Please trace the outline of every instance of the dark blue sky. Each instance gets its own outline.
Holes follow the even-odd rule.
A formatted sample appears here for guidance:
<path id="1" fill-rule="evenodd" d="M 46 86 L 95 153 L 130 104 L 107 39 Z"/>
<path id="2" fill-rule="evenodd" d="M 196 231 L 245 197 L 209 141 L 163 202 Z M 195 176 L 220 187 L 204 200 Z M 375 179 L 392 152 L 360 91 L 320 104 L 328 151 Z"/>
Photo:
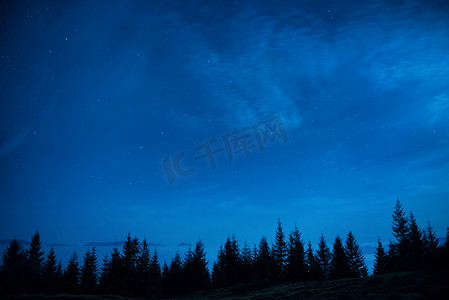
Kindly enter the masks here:
<path id="1" fill-rule="evenodd" d="M 430 219 L 439 236 L 444 236 L 449 219 L 449 7 L 445 1 L 361 1 L 187 1 L 36 1 L 1 1 L 0 86 L 1 90 L 0 129 L 0 238 L 29 238 L 37 228 L 47 243 L 78 243 L 122 240 L 128 232 L 156 243 L 170 245 L 202 239 L 213 250 L 234 232 L 241 241 L 256 243 L 263 233 L 272 241 L 277 218 L 281 218 L 287 233 L 297 221 L 304 239 L 316 242 L 322 232 L 330 241 L 352 229 L 361 243 L 376 242 L 379 235 L 387 242 L 391 237 L 391 215 L 396 197 L 402 201 L 407 211 L 413 210 L 422 226 Z M 212 150 L 226 147 L 223 137 L 240 129 L 239 139 L 245 134 L 252 144 L 249 153 L 234 151 L 231 163 L 225 150 L 213 154 L 217 168 L 212 168 L 207 158 L 197 159 L 205 150 L 194 150 L 214 138 Z M 260 149 L 252 126 L 263 126 L 280 119 L 288 138 L 287 142 L 276 135 Z M 172 159 L 182 151 L 181 169 L 195 168 L 191 176 L 179 176 L 170 184 L 163 167 L 164 158 Z"/>

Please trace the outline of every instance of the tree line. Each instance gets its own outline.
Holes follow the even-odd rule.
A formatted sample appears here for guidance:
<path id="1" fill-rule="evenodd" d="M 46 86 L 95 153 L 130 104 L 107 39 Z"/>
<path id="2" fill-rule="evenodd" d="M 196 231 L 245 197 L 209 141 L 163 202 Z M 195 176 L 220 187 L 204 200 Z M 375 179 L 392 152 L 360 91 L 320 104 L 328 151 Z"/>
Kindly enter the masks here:
<path id="1" fill-rule="evenodd" d="M 330 250 L 324 235 L 321 235 L 316 251 L 309 240 L 306 246 L 297 225 L 286 237 L 280 220 L 278 220 L 274 242 L 271 246 L 263 235 L 258 244 L 251 246 L 245 242 L 242 247 L 235 235 L 229 237 L 219 248 L 216 260 L 209 271 L 204 244 L 200 239 L 193 248 L 189 247 L 182 257 L 178 251 L 170 262 L 160 265 L 157 250 L 150 251 L 146 238 L 141 242 L 129 233 L 122 249 L 115 248 L 99 263 L 95 247 L 87 249 L 82 260 L 74 252 L 65 268 L 58 262 L 53 247 L 45 257 L 39 233 L 35 233 L 28 248 L 23 250 L 15 238 L 3 253 L 3 265 L 0 270 L 0 295 L 11 293 L 59 292 L 101 294 L 105 293 L 130 296 L 157 297 L 168 297 L 179 296 L 195 292 L 243 284 L 269 285 L 286 282 L 312 281 L 364 277 L 368 274 L 364 256 L 353 233 L 350 230 L 344 239 L 337 235 Z M 440 245 L 430 224 L 424 229 L 420 229 L 413 214 L 406 216 L 401 204 L 397 199 L 393 214 L 393 230 L 394 241 L 390 241 L 386 249 L 379 238 L 375 254 L 374 275 L 391 272 L 441 268 L 448 265 L 449 249 L 447 237 L 445 244 Z"/>

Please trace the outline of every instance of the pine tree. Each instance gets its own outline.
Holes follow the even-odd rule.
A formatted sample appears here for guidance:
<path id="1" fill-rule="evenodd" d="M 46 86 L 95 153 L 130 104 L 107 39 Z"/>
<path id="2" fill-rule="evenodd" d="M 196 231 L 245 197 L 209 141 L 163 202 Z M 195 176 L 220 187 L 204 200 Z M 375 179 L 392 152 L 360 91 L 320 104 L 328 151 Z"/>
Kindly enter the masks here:
<path id="1" fill-rule="evenodd" d="M 159 262 L 158 251 L 155 249 L 152 256 L 150 257 L 147 270 L 143 270 L 142 274 L 145 280 L 141 283 L 141 294 L 148 297 L 160 297 L 161 288 L 162 280 L 161 268 Z M 145 248 L 143 247 L 141 252 L 146 252 Z M 146 260 L 146 253 L 145 256 L 145 262 Z M 137 274 L 139 275 L 139 270 Z M 139 267 L 139 262 L 138 265 Z"/>
<path id="2" fill-rule="evenodd" d="M 258 246 L 259 245 L 255 244 L 254 243 L 252 251 L 253 267 L 254 269 L 255 263 L 257 261 L 258 255 Z"/>
<path id="3" fill-rule="evenodd" d="M 360 249 L 355 237 L 351 231 L 349 231 L 345 243 L 345 251 L 348 262 L 349 270 L 349 277 L 362 277 L 367 276 L 367 268 L 365 264 L 365 259 L 361 250 Z"/>
<path id="4" fill-rule="evenodd" d="M 168 289 L 165 290 L 165 294 L 169 296 L 179 296 L 184 289 L 183 272 L 183 265 L 181 259 L 180 253 L 177 251 L 170 264 L 169 270 L 167 275 L 166 282 Z"/>
<path id="5" fill-rule="evenodd" d="M 169 266 L 165 260 L 162 268 L 161 283 L 161 287 L 163 291 L 165 291 L 169 290 L 170 286 L 169 285 L 169 278 L 168 280 L 169 274 Z"/>
<path id="6" fill-rule="evenodd" d="M 438 240 L 432 226 L 428 220 L 428 224 L 423 234 L 423 243 L 424 247 L 423 260 L 423 265 L 428 269 L 440 268 L 444 265 L 443 261 L 444 261 L 442 246 L 440 247 Z"/>
<path id="7" fill-rule="evenodd" d="M 204 250 L 204 245 L 200 239 L 196 244 L 194 252 L 189 248 L 188 254 L 186 256 L 186 260 L 184 266 L 184 274 L 185 292 L 192 292 L 200 290 L 208 289 L 210 284 L 209 273 L 207 267 L 206 254 Z"/>
<path id="8" fill-rule="evenodd" d="M 79 267 L 78 256 L 75 251 L 69 260 L 68 264 L 64 272 L 63 278 L 64 282 L 64 288 L 70 292 L 75 292 L 79 285 L 80 270 Z"/>
<path id="9" fill-rule="evenodd" d="M 242 271 L 241 275 L 242 279 L 243 282 L 247 282 L 251 280 L 252 279 L 253 269 L 253 256 L 252 251 L 249 245 L 245 242 L 243 247 L 242 250 L 241 258 L 242 264 Z"/>
<path id="10" fill-rule="evenodd" d="M 57 265 L 55 252 L 53 247 L 51 247 L 49 254 L 48 254 L 43 266 L 43 276 L 46 277 L 51 277 L 56 274 L 56 267 Z"/>
<path id="11" fill-rule="evenodd" d="M 242 261 L 240 255 L 240 251 L 237 239 L 234 234 L 231 238 L 228 237 L 226 242 L 224 245 L 224 257 L 223 266 L 225 285 L 227 286 L 231 286 L 241 281 Z"/>
<path id="12" fill-rule="evenodd" d="M 308 244 L 306 254 L 305 264 L 306 274 L 306 278 L 310 280 L 317 280 L 319 275 L 318 274 L 318 265 L 316 261 L 311 241 L 309 241 Z"/>
<path id="13" fill-rule="evenodd" d="M 207 266 L 208 263 L 206 259 L 206 255 L 204 243 L 200 240 L 196 243 L 196 245 L 193 257 L 193 261 L 195 266 L 197 282 L 198 286 L 198 288 L 204 290 L 204 289 L 208 289 L 210 286 L 210 275 Z"/>
<path id="14" fill-rule="evenodd" d="M 184 256 L 183 266 L 187 265 L 186 264 L 192 260 L 193 255 L 193 251 L 190 244 L 189 244 L 188 248 L 185 253 Z"/>
<path id="15" fill-rule="evenodd" d="M 225 246 L 221 246 L 218 252 L 216 261 L 214 263 L 212 270 L 212 278 L 214 287 L 231 286 L 242 281 L 243 279 L 243 260 L 240 253 L 238 242 L 235 236 L 233 234 L 232 238 L 228 237 L 224 245 Z"/>
<path id="16" fill-rule="evenodd" d="M 305 261 L 304 244 L 301 238 L 301 234 L 296 224 L 295 223 L 294 229 L 289 236 L 288 250 L 287 261 L 287 268 L 286 266 L 287 274 L 287 279 L 291 281 L 298 281 L 304 279 L 306 271 L 305 268 Z"/>
<path id="17" fill-rule="evenodd" d="M 60 289 L 62 287 L 63 277 L 63 269 L 61 261 L 59 261 L 57 265 L 56 272 L 57 283 L 57 287 Z"/>
<path id="18" fill-rule="evenodd" d="M 390 263 L 389 263 L 391 271 L 397 271 L 405 269 L 408 265 L 407 252 L 409 248 L 408 243 L 407 235 L 409 231 L 408 225 L 408 221 L 405 215 L 405 213 L 399 200 L 397 199 L 393 214 L 393 224 L 392 226 L 393 234 L 396 240 L 390 243 L 389 256 Z"/>
<path id="19" fill-rule="evenodd" d="M 44 282 L 45 288 L 48 290 L 55 290 L 58 284 L 58 273 L 56 256 L 53 248 L 52 246 L 49 253 L 47 256 L 46 260 L 43 265 L 42 271 L 42 275 Z"/>
<path id="20" fill-rule="evenodd" d="M 191 280 L 188 276 L 190 275 L 188 275 L 191 269 L 193 258 L 193 251 L 190 244 L 189 244 L 188 248 L 185 253 L 184 256 L 182 267 L 182 280 L 183 284 L 182 289 L 184 293 L 189 292 L 191 288 L 192 282 L 191 284 Z"/>
<path id="21" fill-rule="evenodd" d="M 123 251 L 122 262 L 127 276 L 132 277 L 129 279 L 133 278 L 136 271 L 137 266 L 137 262 L 139 254 L 139 242 L 137 238 L 137 237 L 132 238 L 129 232 L 127 238 L 123 247 Z"/>
<path id="22" fill-rule="evenodd" d="M 42 264 L 44 260 L 44 252 L 42 249 L 42 245 L 38 231 L 36 231 L 31 240 L 29 247 L 26 251 L 25 254 L 27 262 L 27 274 L 29 277 L 25 280 L 28 280 L 30 285 L 33 290 L 37 288 L 41 274 Z"/>
<path id="23" fill-rule="evenodd" d="M 408 262 L 408 269 L 418 269 L 422 268 L 422 258 L 424 251 L 424 247 L 423 234 L 421 230 L 418 226 L 415 218 L 413 213 L 411 211 L 408 220 L 407 244 L 408 248 L 406 253 L 408 254 L 407 260 Z"/>
<path id="24" fill-rule="evenodd" d="M 329 278 L 330 270 L 330 264 L 331 256 L 329 247 L 327 246 L 325 238 L 323 234 L 322 234 L 319 241 L 318 248 L 316 256 L 316 260 L 318 264 L 320 273 L 319 279 L 325 280 Z"/>
<path id="25" fill-rule="evenodd" d="M 137 237 L 132 238 L 130 233 L 128 233 L 127 238 L 123 247 L 122 253 L 123 253 L 121 260 L 122 262 L 123 270 L 122 285 L 125 292 L 130 293 L 134 293 L 138 289 L 137 268 L 137 263 L 140 252 L 139 246 L 139 242 Z"/>
<path id="26" fill-rule="evenodd" d="M 223 247 L 223 245 L 220 245 L 217 256 L 217 258 L 213 265 L 212 270 L 212 286 L 215 288 L 224 287 L 226 283 L 225 282 L 224 270 L 225 268 L 224 264 L 225 260 L 225 255 Z"/>
<path id="27" fill-rule="evenodd" d="M 158 254 L 157 249 L 155 249 L 152 257 L 151 258 L 149 267 L 149 271 L 150 285 L 154 286 L 158 286 L 160 284 L 161 276 L 161 268 L 159 262 Z"/>
<path id="28" fill-rule="evenodd" d="M 23 262 L 24 264 L 25 253 L 24 253 L 22 248 L 16 238 L 14 238 L 10 243 L 9 245 L 5 250 L 3 254 L 3 264 L 4 272 L 12 272 L 16 270 L 20 270 L 22 267 Z"/>
<path id="29" fill-rule="evenodd" d="M 399 243 L 407 238 L 407 234 L 408 230 L 407 223 L 408 222 L 402 207 L 402 205 L 398 199 L 397 199 L 395 207 L 393 214 L 393 224 L 392 228 L 393 230 L 393 234 L 396 239 L 397 242 Z"/>
<path id="30" fill-rule="evenodd" d="M 272 279 L 272 260 L 270 252 L 270 249 L 266 239 L 263 235 L 262 237 L 258 247 L 257 252 L 255 263 L 255 272 L 256 277 L 260 280 L 268 280 Z"/>
<path id="31" fill-rule="evenodd" d="M 164 296 L 169 297 L 173 297 L 181 295 L 183 291 L 183 274 L 181 257 L 178 250 L 175 255 L 172 259 L 170 264 L 165 263 L 162 269 L 162 273 L 161 286 Z"/>
<path id="32" fill-rule="evenodd" d="M 348 277 L 349 271 L 348 261 L 347 260 L 346 255 L 341 238 L 337 235 L 337 236 L 333 245 L 333 248 L 331 256 L 331 263 L 330 278 L 335 279 L 339 279 L 343 278 Z"/>
<path id="33" fill-rule="evenodd" d="M 103 262 L 102 266 L 100 270 L 99 282 L 99 286 L 100 286 L 102 291 L 106 293 L 112 293 L 114 292 L 110 290 L 109 279 L 109 271 L 111 263 L 111 261 L 107 254 L 106 254 L 103 260 Z"/>
<path id="34" fill-rule="evenodd" d="M 92 250 L 88 249 L 84 257 L 84 263 L 81 270 L 81 287 L 84 292 L 91 292 L 95 291 L 97 287 L 98 273 L 98 266 L 97 261 L 96 250 L 93 246 Z"/>
<path id="35" fill-rule="evenodd" d="M 101 271 L 99 279 L 99 283 L 102 288 L 104 289 L 108 271 L 111 261 L 107 253 L 103 259 L 103 261 L 102 266 L 100 270 Z"/>
<path id="36" fill-rule="evenodd" d="M 399 265 L 398 261 L 399 255 L 398 248 L 396 244 L 390 240 L 388 246 L 387 262 L 386 267 L 385 273 L 398 271 L 397 270 L 399 269 Z"/>
<path id="37" fill-rule="evenodd" d="M 381 242 L 380 238 L 378 238 L 378 245 L 375 252 L 374 256 L 375 256 L 373 273 L 374 275 L 381 274 L 385 273 L 387 271 L 387 267 L 388 259 L 385 251 Z"/>
<path id="38" fill-rule="evenodd" d="M 149 286 L 151 282 L 150 275 L 150 269 L 151 259 L 150 252 L 147 240 L 144 238 L 143 242 L 140 249 L 140 254 L 137 260 L 136 266 L 137 280 L 137 286 L 138 284 L 140 290 L 144 289 L 144 287 L 148 287 Z"/>
<path id="39" fill-rule="evenodd" d="M 285 269 L 287 258 L 287 245 L 285 241 L 285 236 L 280 219 L 278 219 L 277 228 L 276 230 L 275 241 L 272 247 L 273 257 L 273 265 L 274 277 L 279 280 L 283 280 L 285 276 Z"/>
<path id="40" fill-rule="evenodd" d="M 22 280 L 22 275 L 25 269 L 26 265 L 25 254 L 16 238 L 14 238 L 9 245 L 5 250 L 3 254 L 3 276 L 4 284 L 5 288 L 11 291 L 15 291 L 22 290 L 25 284 Z"/>
<path id="41" fill-rule="evenodd" d="M 425 251 L 426 255 L 431 255 L 436 253 L 438 249 L 439 245 L 437 238 L 432 226 L 431 225 L 429 220 L 428 224 L 424 233 L 424 237 Z"/>
<path id="42" fill-rule="evenodd" d="M 123 282 L 124 270 L 122 262 L 122 258 L 118 249 L 118 248 L 114 247 L 112 251 L 110 259 L 106 258 L 103 264 L 101 276 L 100 281 L 101 288 L 105 291 L 112 293 L 122 293 L 125 287 Z"/>

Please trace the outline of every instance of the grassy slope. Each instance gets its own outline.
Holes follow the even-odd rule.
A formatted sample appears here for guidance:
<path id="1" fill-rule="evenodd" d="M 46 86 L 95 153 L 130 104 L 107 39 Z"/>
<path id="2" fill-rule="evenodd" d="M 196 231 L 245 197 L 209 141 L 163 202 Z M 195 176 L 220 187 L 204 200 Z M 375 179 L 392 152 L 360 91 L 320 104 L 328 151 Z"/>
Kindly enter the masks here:
<path id="1" fill-rule="evenodd" d="M 278 285 L 270 287 L 258 287 L 253 284 L 238 285 L 234 287 L 215 290 L 206 294 L 202 293 L 188 296 L 181 299 L 302 299 L 449 299 L 449 273 L 402 272 L 371 276 L 360 279 L 345 279 L 322 282 L 304 282 Z M 121 300 L 130 298 L 106 295 L 102 296 L 72 295 L 62 294 L 42 294 L 38 295 L 19 295 L 10 299 L 53 300 L 67 300 L 90 299 L 94 300 L 107 299 Z"/>
<path id="2" fill-rule="evenodd" d="M 421 299 L 425 298 L 432 299 L 449 299 L 449 274 L 417 272 L 417 273 L 407 272 L 395 273 L 372 276 L 360 279 L 347 279 L 335 280 L 324 282 L 310 282 L 286 284 L 255 290 L 245 290 L 244 286 L 225 289 L 220 289 L 211 293 L 205 298 L 222 299 Z"/>

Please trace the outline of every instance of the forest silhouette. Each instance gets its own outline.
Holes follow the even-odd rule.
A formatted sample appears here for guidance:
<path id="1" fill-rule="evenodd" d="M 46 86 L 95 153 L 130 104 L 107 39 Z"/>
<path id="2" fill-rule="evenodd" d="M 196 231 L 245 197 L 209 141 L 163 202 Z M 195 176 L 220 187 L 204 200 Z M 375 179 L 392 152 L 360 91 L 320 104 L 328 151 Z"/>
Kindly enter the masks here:
<path id="1" fill-rule="evenodd" d="M 201 291 L 205 293 L 215 289 L 245 284 L 255 287 L 276 285 L 281 283 L 323 281 L 347 278 L 360 278 L 368 275 L 365 259 L 355 236 L 350 230 L 344 238 L 337 235 L 330 249 L 324 235 L 320 237 L 316 251 L 310 241 L 306 245 L 297 226 L 287 236 L 283 229 L 281 221 L 278 220 L 274 242 L 270 247 L 264 235 L 257 245 L 240 244 L 235 235 L 229 236 L 220 247 L 216 258 L 209 270 L 204 243 L 200 240 L 183 254 L 177 252 L 169 263 L 160 264 L 157 250 L 151 251 L 146 238 L 141 242 L 129 233 L 122 249 L 115 248 L 99 262 L 95 247 L 89 248 L 81 259 L 74 252 L 64 269 L 58 261 L 53 247 L 46 256 L 37 230 L 27 249 L 23 249 L 17 239 L 13 239 L 3 254 L 3 264 L 0 269 L 0 297 L 13 294 L 28 293 L 59 292 L 74 294 L 111 294 L 134 297 L 162 298 L 182 296 Z M 373 275 L 403 271 L 436 270 L 447 270 L 449 253 L 448 235 L 444 244 L 440 244 L 430 223 L 424 229 L 420 229 L 412 212 L 407 216 L 398 199 L 393 210 L 392 231 L 394 238 L 385 248 L 379 238 L 375 254 Z"/>

